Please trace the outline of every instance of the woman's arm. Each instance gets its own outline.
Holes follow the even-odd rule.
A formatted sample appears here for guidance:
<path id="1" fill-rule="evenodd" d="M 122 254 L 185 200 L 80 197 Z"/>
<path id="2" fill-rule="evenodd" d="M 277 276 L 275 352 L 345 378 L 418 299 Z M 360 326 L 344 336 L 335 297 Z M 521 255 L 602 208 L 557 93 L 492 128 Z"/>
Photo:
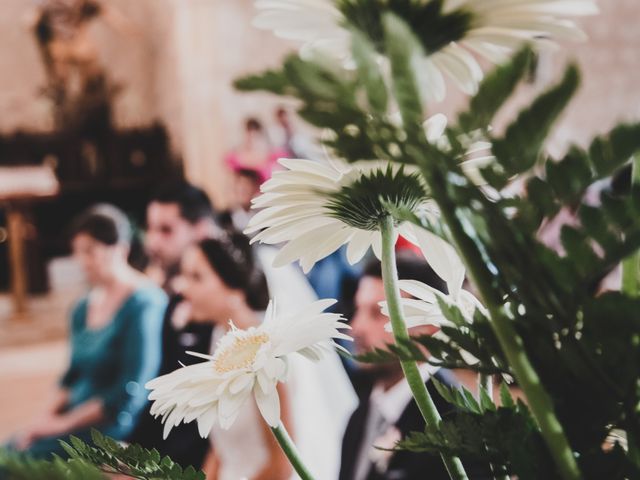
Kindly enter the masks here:
<path id="1" fill-rule="evenodd" d="M 166 296 L 145 298 L 133 305 L 123 323 L 123 327 L 119 334 L 122 338 L 122 349 L 119 353 L 121 360 L 120 370 L 113 382 L 101 397 L 106 417 L 110 420 L 122 419 L 132 426 L 138 415 L 147 403 L 147 393 L 144 388 L 145 383 L 152 379 L 159 371 L 161 359 L 162 329 L 162 321 L 166 306 Z"/>
<path id="2" fill-rule="evenodd" d="M 218 476 L 219 468 L 220 464 L 214 449 L 210 449 L 205 459 L 202 469 L 206 476 L 206 480 L 217 480 Z"/>
<path id="3" fill-rule="evenodd" d="M 291 477 L 293 470 L 288 459 L 281 448 L 267 423 L 261 419 L 261 424 L 263 427 L 263 434 L 266 445 L 269 452 L 269 459 L 264 468 L 251 480 L 286 480 Z M 291 409 L 286 386 L 280 383 L 277 388 L 281 406 L 281 420 L 288 432 L 292 432 L 293 430 Z"/>
<path id="4" fill-rule="evenodd" d="M 68 403 L 69 397 L 69 391 L 64 387 L 59 385 L 54 388 L 46 402 L 43 411 L 45 416 L 50 416 L 54 415 L 59 414 L 64 410 Z"/>
<path id="5" fill-rule="evenodd" d="M 36 421 L 21 434 L 17 435 L 16 446 L 19 450 L 27 449 L 35 441 L 41 438 L 63 436 L 79 429 L 93 425 L 99 424 L 105 417 L 103 406 L 101 401 L 97 400 L 90 400 L 67 412 L 61 414 L 52 412 Z"/>

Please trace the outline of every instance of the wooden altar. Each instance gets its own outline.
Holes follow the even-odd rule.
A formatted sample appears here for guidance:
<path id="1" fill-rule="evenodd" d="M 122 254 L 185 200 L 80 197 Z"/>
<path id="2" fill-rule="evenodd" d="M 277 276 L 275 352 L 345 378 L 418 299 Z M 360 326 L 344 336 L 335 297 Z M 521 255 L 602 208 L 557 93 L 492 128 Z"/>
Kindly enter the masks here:
<path id="1" fill-rule="evenodd" d="M 35 201 L 53 197 L 59 192 L 59 185 L 52 169 L 46 166 L 11 166 L 7 167 L 0 167 L 0 203 L 5 208 L 7 225 L 7 238 L 9 247 L 8 258 L 8 264 L 10 268 L 11 290 L 15 313 L 19 316 L 26 312 L 26 299 L 28 284 L 28 276 L 25 264 L 25 251 L 24 244 L 27 233 L 27 223 L 25 219 L 25 212 Z"/>

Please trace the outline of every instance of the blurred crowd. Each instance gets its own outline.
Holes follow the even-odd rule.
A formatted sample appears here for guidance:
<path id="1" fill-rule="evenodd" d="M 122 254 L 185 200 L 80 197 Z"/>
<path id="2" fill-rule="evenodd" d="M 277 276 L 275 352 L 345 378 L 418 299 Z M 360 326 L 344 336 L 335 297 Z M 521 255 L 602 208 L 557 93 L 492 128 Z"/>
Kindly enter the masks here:
<path id="1" fill-rule="evenodd" d="M 181 180 L 161 185 L 148 199 L 143 240 L 146 261 L 142 270 L 131 266 L 129 260 L 134 233 L 126 214 L 110 204 L 93 205 L 69 225 L 69 239 L 73 254 L 89 282 L 88 292 L 74 304 L 69 317 L 70 360 L 45 410 L 34 413 L 32 422 L 14 435 L 7 447 L 17 453 L 42 458 L 66 454 L 58 442 L 72 435 L 89 441 L 93 427 L 118 440 L 153 448 L 182 465 L 205 469 L 208 479 L 289 479 L 294 473 L 252 400 L 244 406 L 238 419 L 228 431 L 214 426 L 207 439 L 200 436 L 195 422 L 179 425 L 165 438 L 162 421 L 150 415 L 145 382 L 202 359 L 186 353 L 213 354 L 218 340 L 230 329 L 229 319 L 242 330 L 259 324 L 270 299 L 275 299 L 281 313 L 292 313 L 318 298 L 335 298 L 339 302 L 332 308 L 349 319 L 354 342 L 344 346 L 360 354 L 394 341 L 385 327 L 389 319 L 379 311 L 384 292 L 379 261 L 370 255 L 357 265 L 349 265 L 342 249 L 321 261 L 305 276 L 297 264 L 275 269 L 272 264 L 277 248 L 253 243 L 242 232 L 252 214 L 251 201 L 260 191 L 260 185 L 278 168 L 277 158 L 307 156 L 304 140 L 293 132 L 285 109 L 275 113 L 282 139 L 276 146 L 258 119 L 246 120 L 243 140 L 223 161 L 233 177 L 234 200 L 227 211 L 216 212 L 203 189 Z M 363 480 L 394 478 L 414 479 L 428 471 L 431 479 L 449 478 L 439 457 L 423 453 L 382 451 L 373 446 L 390 447 L 403 435 L 424 425 L 398 363 L 380 364 L 358 363 L 332 352 L 316 364 L 300 356 L 291 365 L 288 381 L 281 387 L 282 420 L 294 438 L 305 462 L 318 479 Z M 398 242 L 398 269 L 400 278 L 418 280 L 445 292 L 446 286 L 408 242 Z M 434 376 L 446 384 L 458 384 L 452 373 L 423 364 L 420 370 L 442 413 L 451 408 L 438 395 L 429 379 Z M 421 327 L 424 333 L 435 333 L 434 327 Z"/>

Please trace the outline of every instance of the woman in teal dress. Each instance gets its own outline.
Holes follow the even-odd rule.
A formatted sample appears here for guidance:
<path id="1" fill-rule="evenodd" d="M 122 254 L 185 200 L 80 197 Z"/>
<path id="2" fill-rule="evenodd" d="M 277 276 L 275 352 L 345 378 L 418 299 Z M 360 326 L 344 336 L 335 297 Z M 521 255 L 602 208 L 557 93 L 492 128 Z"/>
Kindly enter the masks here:
<path id="1" fill-rule="evenodd" d="M 72 243 L 74 256 L 80 264 L 91 286 L 89 293 L 77 303 L 71 315 L 70 335 L 71 351 L 70 363 L 47 407 L 41 415 L 35 415 L 32 424 L 14 437 L 10 448 L 40 458 L 47 458 L 53 453 L 65 456 L 59 442 L 73 435 L 89 440 L 91 428 L 95 428 L 114 439 L 123 439 L 130 433 L 147 402 L 144 384 L 158 374 L 161 357 L 161 339 L 162 319 L 166 305 L 166 295 L 143 275 L 129 266 L 127 262 L 131 233 L 130 226 L 124 214 L 113 206 L 101 205 L 91 209 L 77 219 L 72 230 Z"/>

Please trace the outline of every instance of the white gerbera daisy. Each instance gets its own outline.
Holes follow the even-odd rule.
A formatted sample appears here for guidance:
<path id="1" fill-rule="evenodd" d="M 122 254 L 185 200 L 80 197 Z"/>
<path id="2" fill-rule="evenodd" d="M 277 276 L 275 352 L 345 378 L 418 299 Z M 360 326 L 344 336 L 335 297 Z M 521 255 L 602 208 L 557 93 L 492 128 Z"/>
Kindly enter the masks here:
<path id="1" fill-rule="evenodd" d="M 202 437 L 208 436 L 214 423 L 218 422 L 222 428 L 227 429 L 233 424 L 245 402 L 253 396 L 262 415 L 270 426 L 277 427 L 280 422 L 280 402 L 276 387 L 278 383 L 286 380 L 288 355 L 298 353 L 313 360 L 319 359 L 325 350 L 332 347 L 343 348 L 334 343 L 332 339 L 352 339 L 338 330 L 349 328 L 338 314 L 323 312 L 336 300 L 320 300 L 289 316 L 279 318 L 272 303 L 267 308 L 264 323 L 243 331 L 233 326 L 218 343 L 213 356 L 191 353 L 208 361 L 182 368 L 148 382 L 145 387 L 152 391 L 148 398 L 153 401 L 150 414 L 163 417 L 165 439 L 175 426 L 197 420 L 199 432 Z"/>
<path id="2" fill-rule="evenodd" d="M 379 41 L 379 19 L 374 12 L 381 9 L 412 16 L 404 19 L 410 22 L 421 15 L 432 15 L 438 19 L 433 26 L 447 41 L 430 39 L 430 44 L 423 45 L 428 55 L 423 61 L 424 91 L 428 100 L 441 100 L 445 94 L 444 73 L 465 93 L 473 94 L 484 74 L 470 51 L 495 63 L 502 61 L 525 41 L 540 40 L 583 40 L 585 35 L 569 17 L 595 14 L 598 10 L 594 0 L 444 0 L 441 12 L 435 11 L 436 2 L 391 0 L 383 3 L 372 0 L 370 5 L 363 1 L 349 0 L 255 0 L 255 5 L 259 12 L 253 23 L 258 27 L 271 30 L 280 37 L 305 42 L 304 49 L 319 49 L 345 59 L 349 58 L 350 37 L 345 27 L 347 19 L 373 38 L 374 42 Z"/>
<path id="3" fill-rule="evenodd" d="M 408 328 L 424 325 L 433 325 L 438 326 L 451 324 L 444 316 L 440 310 L 438 303 L 438 297 L 448 303 L 457 306 L 464 317 L 470 324 L 473 320 L 473 314 L 477 308 L 486 315 L 486 309 L 478 299 L 470 292 L 461 288 L 456 289 L 452 294 L 447 295 L 421 282 L 414 280 L 399 280 L 399 286 L 400 290 L 414 297 L 401 299 L 405 315 L 405 322 Z M 387 305 L 383 303 L 383 314 L 387 314 Z"/>
<path id="4" fill-rule="evenodd" d="M 447 295 L 432 287 L 416 280 L 399 280 L 399 289 L 414 298 L 401 298 L 401 303 L 407 328 L 429 325 L 440 327 L 444 325 L 449 326 L 454 326 L 450 321 L 446 319 L 439 306 L 437 298 L 442 298 L 445 302 L 456 305 L 468 323 L 473 323 L 473 316 L 476 309 L 487 315 L 486 309 L 478 299 L 470 292 L 461 288 L 464 274 L 462 280 L 458 286 L 453 286 L 453 290 Z M 479 361 L 467 351 L 461 349 L 460 353 L 468 364 L 474 364 Z M 440 330 L 432 336 L 447 341 L 448 336 Z M 382 313 L 389 316 L 388 307 L 386 302 L 380 302 Z M 391 323 L 384 326 L 387 331 L 391 331 Z"/>
<path id="5" fill-rule="evenodd" d="M 258 232 L 251 240 L 271 244 L 286 243 L 274 259 L 274 266 L 281 266 L 298 260 L 304 272 L 308 272 L 315 263 L 347 243 L 347 259 L 352 265 L 361 260 L 370 247 L 379 259 L 382 248 L 380 220 L 389 215 L 388 204 L 401 208 L 406 208 L 433 221 L 437 219 L 437 208 L 431 200 L 416 169 L 383 162 L 370 161 L 347 164 L 336 161 L 324 163 L 298 159 L 279 159 L 286 170 L 276 172 L 261 188 L 262 192 L 253 202 L 254 208 L 263 208 L 251 220 L 245 233 L 250 234 Z M 460 267 L 451 263 L 452 258 L 445 242 L 435 235 L 409 222 L 400 222 L 394 232 L 403 236 L 419 247 L 438 275 L 448 283 L 455 284 L 460 275 Z"/>

